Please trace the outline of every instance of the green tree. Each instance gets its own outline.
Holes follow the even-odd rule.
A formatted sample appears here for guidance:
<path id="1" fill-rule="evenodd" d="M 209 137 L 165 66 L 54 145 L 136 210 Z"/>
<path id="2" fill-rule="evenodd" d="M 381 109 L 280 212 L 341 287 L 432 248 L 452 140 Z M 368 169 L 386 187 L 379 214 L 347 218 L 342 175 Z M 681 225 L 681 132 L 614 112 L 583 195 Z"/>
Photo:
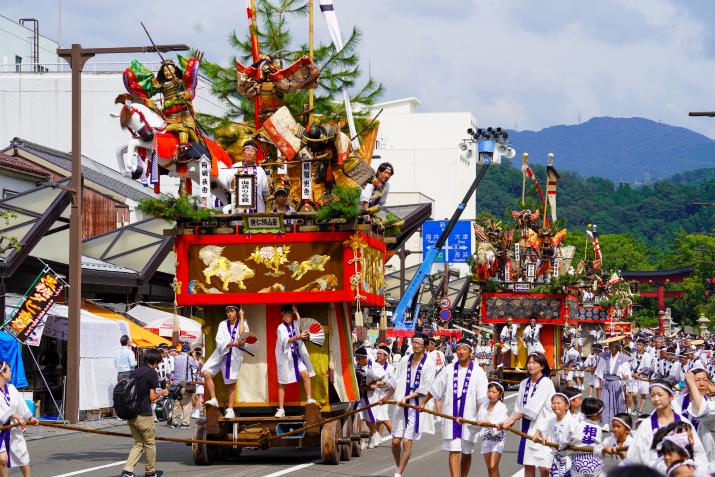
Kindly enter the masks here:
<path id="1" fill-rule="evenodd" d="M 351 100 L 359 127 L 367 123 L 365 116 L 368 110 L 384 92 L 383 85 L 370 77 L 362 84 L 358 85 L 361 75 L 358 50 L 362 33 L 355 27 L 339 53 L 332 44 L 319 44 L 314 49 L 314 61 L 320 72 L 319 86 L 315 89 L 314 112 L 328 122 L 336 122 L 345 117 L 344 107 L 342 101 L 342 87 L 347 86 L 351 91 Z M 261 55 L 269 55 L 284 67 L 309 53 L 307 44 L 296 45 L 291 30 L 291 18 L 304 18 L 308 11 L 308 4 L 303 0 L 257 0 L 257 32 Z M 224 117 L 201 116 L 204 123 L 211 127 L 224 126 L 231 122 L 248 121 L 254 114 L 253 103 L 236 92 L 237 71 L 234 65 L 237 58 L 244 64 L 253 63 L 250 33 L 240 34 L 234 31 L 229 36 L 229 43 L 237 50 L 237 54 L 226 67 L 204 60 L 202 64 L 202 71 L 211 80 L 213 93 L 225 103 L 227 112 Z M 303 110 L 303 106 L 308 104 L 308 91 L 299 91 L 284 96 L 285 103 L 294 114 Z"/>

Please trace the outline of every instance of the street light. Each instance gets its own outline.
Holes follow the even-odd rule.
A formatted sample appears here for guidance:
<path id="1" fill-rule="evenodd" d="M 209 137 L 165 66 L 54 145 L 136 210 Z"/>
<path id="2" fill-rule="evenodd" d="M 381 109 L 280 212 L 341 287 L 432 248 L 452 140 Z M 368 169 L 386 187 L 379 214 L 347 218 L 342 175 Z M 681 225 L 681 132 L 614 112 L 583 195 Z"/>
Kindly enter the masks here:
<path id="1" fill-rule="evenodd" d="M 80 323 L 81 298 L 82 208 L 81 129 L 81 73 L 86 62 L 95 55 L 106 54 L 143 53 L 181 51 L 190 50 L 187 45 L 177 44 L 135 47 L 85 48 L 79 44 L 74 44 L 68 49 L 58 48 L 57 55 L 69 63 L 72 74 L 71 78 L 72 118 L 71 125 L 72 133 L 72 156 L 71 181 L 68 189 L 72 195 L 72 202 L 70 218 L 69 279 L 70 287 L 68 305 L 67 375 L 65 404 L 65 415 L 70 423 L 76 423 L 79 419 Z"/>

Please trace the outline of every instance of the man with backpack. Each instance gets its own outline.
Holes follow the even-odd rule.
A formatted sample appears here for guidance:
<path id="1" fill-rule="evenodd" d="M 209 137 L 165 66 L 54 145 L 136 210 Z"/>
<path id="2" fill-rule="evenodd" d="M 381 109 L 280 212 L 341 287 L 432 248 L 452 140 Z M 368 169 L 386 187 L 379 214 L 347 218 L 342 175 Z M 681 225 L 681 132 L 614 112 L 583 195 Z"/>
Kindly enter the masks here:
<path id="1" fill-rule="evenodd" d="M 168 395 L 169 391 L 165 389 L 156 390 L 160 387 L 156 369 L 162 359 L 162 353 L 156 349 L 149 349 L 144 354 L 144 364 L 134 371 L 129 379 L 122 380 L 114 389 L 114 410 L 120 418 L 127 419 L 128 425 L 135 442 L 130 452 L 122 473 L 120 477 L 134 477 L 133 470 L 142 454 L 145 453 L 145 477 L 157 477 L 162 474 L 156 472 L 156 459 L 155 426 L 152 415 L 151 402 L 157 401 L 160 397 Z"/>
<path id="2" fill-rule="evenodd" d="M 180 386 L 181 390 L 180 395 L 180 399 L 174 399 L 173 404 L 172 421 L 169 425 L 174 428 L 180 428 L 185 429 L 190 427 L 190 420 L 193 407 L 192 400 L 197 388 L 194 379 L 194 374 L 198 369 L 198 364 L 194 358 L 190 355 L 191 347 L 187 344 L 182 345 L 182 352 L 174 360 L 174 369 L 171 375 L 171 381 Z M 181 419 L 178 417 L 181 412 Z"/>

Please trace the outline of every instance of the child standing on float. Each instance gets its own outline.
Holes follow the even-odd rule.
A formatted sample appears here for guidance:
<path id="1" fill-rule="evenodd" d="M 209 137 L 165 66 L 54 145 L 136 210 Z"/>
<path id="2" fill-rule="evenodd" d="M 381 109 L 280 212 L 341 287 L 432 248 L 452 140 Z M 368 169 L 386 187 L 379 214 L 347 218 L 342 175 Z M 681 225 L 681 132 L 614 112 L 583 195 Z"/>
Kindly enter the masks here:
<path id="1" fill-rule="evenodd" d="M 281 309 L 282 322 L 277 329 L 277 338 L 275 350 L 276 364 L 279 388 L 278 392 L 279 406 L 275 416 L 284 418 L 285 385 L 303 381 L 306 397 L 306 404 L 312 404 L 316 402 L 312 397 L 311 383 L 310 378 L 316 376 L 304 341 L 308 339 L 309 335 L 308 331 L 299 331 L 300 316 L 295 305 L 284 305 Z"/>

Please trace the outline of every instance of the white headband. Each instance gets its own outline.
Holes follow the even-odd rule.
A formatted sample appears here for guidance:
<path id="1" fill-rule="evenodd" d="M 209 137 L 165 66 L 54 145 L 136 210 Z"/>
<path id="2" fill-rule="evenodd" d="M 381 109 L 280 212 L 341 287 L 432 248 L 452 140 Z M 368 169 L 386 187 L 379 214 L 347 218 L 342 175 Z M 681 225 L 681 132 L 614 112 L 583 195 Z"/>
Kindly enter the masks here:
<path id="1" fill-rule="evenodd" d="M 573 401 L 581 397 L 582 397 L 582 393 L 579 393 L 569 398 L 569 402 Z"/>
<path id="2" fill-rule="evenodd" d="M 2 366 L 0 366 L 0 373 L 4 372 L 6 368 L 8 368 L 10 367 L 8 363 L 3 361 Z"/>
<path id="3" fill-rule="evenodd" d="M 680 433 L 669 434 L 665 436 L 662 440 L 656 447 L 656 451 L 661 451 L 662 447 L 665 442 L 671 442 L 683 450 L 687 453 L 688 457 L 692 457 L 687 449 L 690 442 L 689 440 L 689 436 L 687 432 L 678 432 Z"/>
<path id="4" fill-rule="evenodd" d="M 630 430 L 633 428 L 622 419 L 618 417 L 614 417 L 611 419 L 619 422 L 629 430 Z"/>
<path id="5" fill-rule="evenodd" d="M 675 395 L 672 389 L 667 385 L 659 382 L 654 382 L 650 384 L 649 389 L 649 393 L 654 387 L 658 387 L 666 391 L 671 395 Z"/>
<path id="6" fill-rule="evenodd" d="M 555 397 L 559 396 L 564 398 L 564 400 L 568 403 L 570 403 L 569 397 L 565 394 L 559 392 L 552 395 L 552 398 Z"/>
<path id="7" fill-rule="evenodd" d="M 502 384 L 496 381 L 491 381 L 487 384 L 490 385 L 494 385 L 500 388 L 503 394 L 504 392 L 504 388 Z"/>

